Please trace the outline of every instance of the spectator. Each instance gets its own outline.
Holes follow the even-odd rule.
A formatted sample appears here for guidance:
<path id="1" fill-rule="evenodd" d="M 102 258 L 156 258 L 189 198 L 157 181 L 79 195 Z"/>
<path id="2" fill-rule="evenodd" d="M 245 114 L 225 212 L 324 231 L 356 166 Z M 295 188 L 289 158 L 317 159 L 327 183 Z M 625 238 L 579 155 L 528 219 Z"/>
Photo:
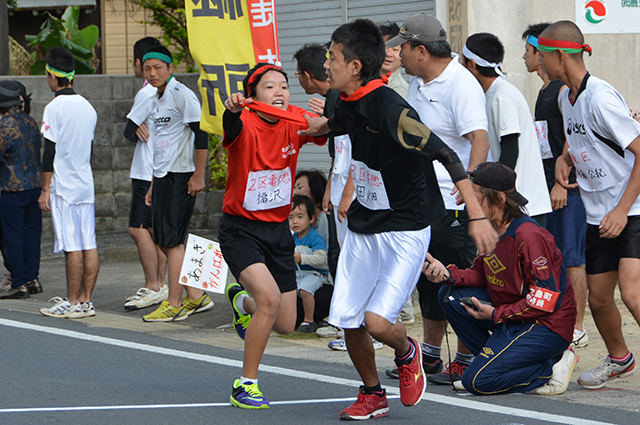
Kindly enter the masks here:
<path id="1" fill-rule="evenodd" d="M 149 48 L 142 58 L 146 80 L 157 89 L 154 99 L 156 103 L 153 134 L 144 125 L 138 126 L 136 122 L 144 121 L 143 117 L 129 118 L 125 130 L 125 137 L 133 142 L 139 139 L 154 141 L 154 155 L 153 180 L 145 197 L 145 202 L 151 209 L 154 243 L 164 253 L 168 261 L 169 284 L 168 296 L 155 311 L 142 317 L 145 322 L 184 321 L 189 315 L 205 311 L 213 307 L 213 301 L 204 291 L 180 284 L 179 277 L 185 253 L 185 240 L 197 193 L 205 188 L 204 176 L 208 154 L 208 135 L 200 129 L 200 104 L 192 91 L 173 77 L 174 70 L 172 53 L 162 45 Z M 182 299 L 183 289 L 188 294 Z"/>
<path id="2" fill-rule="evenodd" d="M 40 256 L 40 241 L 42 226 L 42 215 L 38 202 L 42 186 L 42 167 L 40 159 L 40 150 L 41 140 L 37 122 L 20 108 L 25 102 L 20 99 L 22 85 L 13 81 L 0 81 L 0 188 L 1 192 L 0 201 L 3 251 L 5 255 L 5 264 L 11 264 L 11 278 L 0 294 L 0 299 L 29 298 L 30 294 L 43 291 L 38 279 Z"/>
<path id="3" fill-rule="evenodd" d="M 527 209 L 531 217 L 545 225 L 545 215 L 552 210 L 548 191 L 546 189 L 543 166 L 534 125 L 527 102 L 517 88 L 508 82 L 501 68 L 505 48 L 495 35 L 487 33 L 480 33 L 469 36 L 463 50 L 464 64 L 477 79 L 485 92 L 489 140 L 493 159 L 514 169 L 519 177 L 518 182 L 518 189 L 529 201 Z"/>
<path id="4" fill-rule="evenodd" d="M 304 195 L 294 195 L 292 201 L 292 209 L 289 219 L 289 224 L 294 237 L 295 246 L 294 261 L 298 268 L 296 277 L 297 281 L 298 294 L 302 301 L 304 313 L 304 320 L 298 328 L 299 332 L 312 333 L 317 329 L 317 325 L 314 321 L 315 303 L 314 295 L 327 281 L 327 275 L 328 269 L 326 243 L 320 235 L 312 226 L 316 219 L 315 207 L 312 200 Z"/>
<path id="5" fill-rule="evenodd" d="M 453 288 L 441 287 L 439 298 L 448 319 L 458 336 L 476 357 L 462 376 L 462 386 L 475 395 L 483 395 L 536 390 L 537 394 L 560 394 L 566 390 L 577 358 L 570 349 L 576 312 L 571 284 L 567 280 L 561 252 L 556 246 L 553 236 L 524 214 L 523 206 L 528 202 L 516 189 L 516 173 L 506 165 L 488 162 L 479 165 L 471 174 L 474 190 L 490 222 L 501 237 L 492 256 L 479 255 L 471 268 L 463 270 L 454 265 L 446 267 L 429 255 L 425 264 L 425 273 L 430 280 L 437 282 L 451 279 Z"/>
<path id="6" fill-rule="evenodd" d="M 167 261 L 165 254 L 154 244 L 151 213 L 151 208 L 145 204 L 145 198 L 153 179 L 153 145 L 154 141 L 151 136 L 155 132 L 154 123 L 157 95 L 157 89 L 144 78 L 143 61 L 144 54 L 152 47 L 157 47 L 162 45 L 155 37 L 144 37 L 134 44 L 133 70 L 136 77 L 143 80 L 143 86 L 136 95 L 133 107 L 126 117 L 148 134 L 148 139 L 137 138 L 133 155 L 130 174 L 132 188 L 132 196 L 129 217 L 129 233 L 135 242 L 145 277 L 145 285 L 134 294 L 126 299 L 124 308 L 128 310 L 140 309 L 158 304 L 167 299 L 169 286 L 165 284 Z"/>
<path id="7" fill-rule="evenodd" d="M 97 118 L 97 113 L 88 101 L 72 89 L 75 72 L 75 61 L 73 55 L 64 48 L 54 47 L 48 53 L 45 70 L 48 84 L 55 97 L 44 109 L 41 131 L 44 138 L 43 169 L 43 188 L 38 202 L 42 211 L 51 211 L 55 236 L 55 252 L 64 252 L 67 272 L 67 298 L 54 297 L 55 306 L 39 309 L 43 315 L 62 318 L 80 318 L 92 316 L 96 314 L 91 298 L 99 271 L 99 259 L 95 235 L 95 209 L 94 184 L 90 161 Z"/>

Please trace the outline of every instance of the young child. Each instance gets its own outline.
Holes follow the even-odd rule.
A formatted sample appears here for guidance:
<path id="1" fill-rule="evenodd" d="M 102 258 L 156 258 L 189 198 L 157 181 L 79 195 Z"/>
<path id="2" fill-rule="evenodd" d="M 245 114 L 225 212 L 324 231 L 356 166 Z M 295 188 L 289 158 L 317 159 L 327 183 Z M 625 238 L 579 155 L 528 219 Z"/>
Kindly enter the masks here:
<path id="1" fill-rule="evenodd" d="M 298 329 L 299 332 L 312 333 L 318 328 L 314 319 L 315 301 L 314 296 L 316 291 L 327 282 L 328 268 L 326 243 L 317 230 L 312 227 L 316 220 L 316 209 L 311 198 L 303 195 L 293 195 L 292 208 L 289 218 L 289 224 L 294 237 L 295 245 L 294 261 L 298 265 L 297 278 L 297 286 L 299 295 L 302 300 L 304 311 L 304 319 Z"/>
<path id="2" fill-rule="evenodd" d="M 327 184 L 327 180 L 324 174 L 318 170 L 302 170 L 297 173 L 294 185 L 293 195 L 303 195 L 309 197 L 313 202 L 315 210 L 314 214 L 316 218 L 313 228 L 321 235 L 328 247 L 329 244 L 330 232 L 327 216 L 323 211 L 322 205 L 325 189 Z"/>
<path id="3" fill-rule="evenodd" d="M 258 388 L 257 374 L 261 358 L 272 330 L 286 335 L 294 330 L 296 315 L 296 291 L 295 264 L 293 260 L 294 246 L 287 219 L 291 211 L 291 197 L 299 150 L 302 145 L 311 142 L 322 145 L 327 139 L 299 136 L 296 132 L 307 127 L 303 124 L 289 122 L 263 112 L 251 111 L 244 108 L 255 100 L 278 116 L 302 117 L 303 109 L 289 105 L 289 89 L 287 75 L 280 67 L 265 63 L 259 63 L 249 71 L 243 82 L 244 93 L 234 93 L 225 102 L 223 147 L 228 149 L 228 167 L 229 173 L 223 203 L 223 214 L 218 227 L 218 236 L 223 254 L 232 273 L 241 285 L 233 284 L 227 287 L 226 294 L 234 310 L 234 325 L 239 336 L 245 340 L 242 377 L 234 382 L 230 401 L 234 406 L 251 409 L 266 409 L 271 406 Z"/>

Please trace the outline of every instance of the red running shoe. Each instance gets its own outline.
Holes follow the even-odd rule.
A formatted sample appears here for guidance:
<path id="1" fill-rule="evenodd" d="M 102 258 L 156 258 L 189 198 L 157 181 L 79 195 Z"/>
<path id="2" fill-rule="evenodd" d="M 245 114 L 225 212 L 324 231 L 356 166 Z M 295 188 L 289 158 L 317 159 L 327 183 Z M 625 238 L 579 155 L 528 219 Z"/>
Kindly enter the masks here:
<path id="1" fill-rule="evenodd" d="M 415 349 L 415 354 L 410 364 L 398 365 L 398 373 L 400 381 L 400 394 L 401 402 L 406 406 L 411 406 L 417 404 L 421 399 L 427 384 L 424 373 L 421 348 L 417 341 L 411 337 L 407 337 Z"/>
<path id="2" fill-rule="evenodd" d="M 388 403 L 385 389 L 382 396 L 374 394 L 368 394 L 364 393 L 364 387 L 360 385 L 360 391 L 355 402 L 350 406 L 340 412 L 340 419 L 345 420 L 365 420 L 374 417 L 380 417 L 387 416 L 389 413 Z"/>

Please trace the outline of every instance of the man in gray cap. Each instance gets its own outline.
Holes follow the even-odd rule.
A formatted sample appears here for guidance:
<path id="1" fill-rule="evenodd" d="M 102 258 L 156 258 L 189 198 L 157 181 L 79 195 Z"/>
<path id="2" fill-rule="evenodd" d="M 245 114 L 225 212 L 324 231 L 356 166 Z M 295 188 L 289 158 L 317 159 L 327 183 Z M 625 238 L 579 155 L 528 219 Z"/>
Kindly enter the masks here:
<path id="1" fill-rule="evenodd" d="M 42 169 L 40 159 L 40 148 L 41 142 L 38 123 L 21 109 L 20 84 L 13 81 L 0 81 L 0 189 L 2 193 L 0 197 L 0 207 L 2 211 L 1 224 L 3 232 L 3 251 L 5 255 L 5 261 L 11 265 L 11 284 L 0 289 L 0 299 L 28 298 L 31 293 L 42 292 L 41 287 L 37 279 L 39 271 L 41 224 L 41 213 L 38 203 L 42 185 Z"/>
<path id="2" fill-rule="evenodd" d="M 406 72 L 412 76 L 409 86 L 408 102 L 419 114 L 422 121 L 451 148 L 456 152 L 468 172 L 487 159 L 489 148 L 484 92 L 472 74 L 459 63 L 458 58 L 446 40 L 446 32 L 437 18 L 425 13 L 411 15 L 404 23 L 398 35 L 386 43 L 387 47 L 401 46 L 401 59 Z M 447 264 L 454 264 L 462 268 L 470 267 L 476 254 L 476 248 L 468 234 L 468 215 L 463 205 L 457 205 L 453 183 L 445 168 L 435 161 L 434 166 L 446 212 L 432 218 L 432 239 L 429 252 Z M 444 371 L 440 356 L 442 340 L 446 329 L 445 315 L 438 302 L 438 286 L 428 282 L 423 274 L 417 284 L 423 318 L 424 339 L 422 344 L 424 368 L 430 382 L 443 385 L 459 379 L 463 372 L 474 358 L 466 348 L 460 344 L 454 362 Z M 392 377 L 397 376 L 395 370 L 388 370 L 387 374 Z"/>

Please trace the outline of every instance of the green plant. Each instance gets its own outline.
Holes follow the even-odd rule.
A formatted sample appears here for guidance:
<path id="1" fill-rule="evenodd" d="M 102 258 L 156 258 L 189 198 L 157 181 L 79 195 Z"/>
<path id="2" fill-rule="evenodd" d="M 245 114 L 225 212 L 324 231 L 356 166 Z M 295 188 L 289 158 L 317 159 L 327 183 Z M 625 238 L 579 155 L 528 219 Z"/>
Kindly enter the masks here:
<path id="1" fill-rule="evenodd" d="M 164 44 L 170 46 L 172 51 L 175 65 L 185 63 L 187 68 L 187 72 L 196 72 L 195 63 L 190 53 L 187 31 L 184 0 L 129 0 L 129 2 L 145 9 L 152 13 L 149 21 L 141 21 L 161 28 L 162 32 L 161 38 Z"/>
<path id="2" fill-rule="evenodd" d="M 61 46 L 70 51 L 74 56 L 76 64 L 76 74 L 93 74 L 98 61 L 93 51 L 99 36 L 99 28 L 94 25 L 89 25 L 81 29 L 78 26 L 80 11 L 80 7 L 67 7 L 61 18 L 57 18 L 46 12 L 47 18 L 41 27 L 41 31 L 36 35 L 26 35 L 27 45 L 35 48 L 35 63 L 29 68 L 32 75 L 44 75 L 45 57 L 50 49 L 55 46 Z"/>
<path id="3" fill-rule="evenodd" d="M 222 147 L 222 136 L 213 134 L 209 134 L 209 164 L 211 176 L 209 188 L 213 190 L 223 190 L 225 187 L 228 175 L 228 168 L 227 170 L 228 159 L 227 150 Z"/>

